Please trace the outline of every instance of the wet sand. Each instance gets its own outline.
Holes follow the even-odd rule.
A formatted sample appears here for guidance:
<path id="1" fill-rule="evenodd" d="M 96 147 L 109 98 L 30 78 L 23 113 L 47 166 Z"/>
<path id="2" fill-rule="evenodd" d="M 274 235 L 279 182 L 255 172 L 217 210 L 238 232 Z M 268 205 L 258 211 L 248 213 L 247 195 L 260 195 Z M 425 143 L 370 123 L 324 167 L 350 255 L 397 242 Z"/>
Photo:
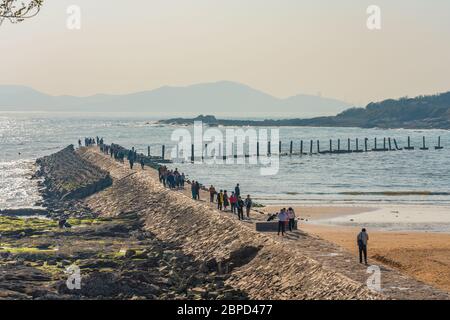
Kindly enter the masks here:
<path id="1" fill-rule="evenodd" d="M 292 205 L 280 206 L 270 205 L 257 210 L 267 214 L 272 213 L 276 213 L 282 208 L 287 208 L 292 207 L 296 213 L 297 216 L 306 221 L 316 221 L 328 219 L 359 214 L 376 210 L 376 208 L 363 207 L 353 206 L 308 206 Z"/>
<path id="2" fill-rule="evenodd" d="M 371 231 L 368 249 L 369 257 L 373 263 L 380 262 L 403 272 L 419 280 L 444 290 L 450 292 L 450 234 L 438 233 L 414 232 L 393 232 Z M 301 227 L 307 232 L 318 236 L 342 247 L 356 256 L 358 253 L 356 243 L 356 235 L 360 228 L 352 227 L 326 226 L 311 224 L 305 224 Z"/>

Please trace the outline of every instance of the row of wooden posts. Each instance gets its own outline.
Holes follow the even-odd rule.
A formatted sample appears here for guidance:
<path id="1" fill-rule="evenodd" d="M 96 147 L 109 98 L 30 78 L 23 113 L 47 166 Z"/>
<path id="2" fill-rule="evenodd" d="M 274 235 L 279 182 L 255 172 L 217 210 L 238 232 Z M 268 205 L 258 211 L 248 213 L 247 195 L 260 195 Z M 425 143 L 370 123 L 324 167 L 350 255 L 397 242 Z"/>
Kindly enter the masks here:
<path id="1" fill-rule="evenodd" d="M 407 140 L 407 146 L 403 147 L 400 147 L 395 138 L 387 138 L 383 138 L 382 144 L 377 138 L 374 138 L 374 147 L 369 149 L 369 139 L 365 138 L 363 144 L 360 149 L 360 142 L 358 138 L 355 139 L 355 147 L 353 150 L 351 144 L 351 138 L 347 139 L 347 143 L 346 148 L 342 148 L 341 139 L 337 139 L 337 149 L 333 149 L 333 140 L 329 139 L 329 145 L 328 149 L 321 149 L 320 140 L 309 140 L 309 151 L 303 140 L 300 141 L 300 148 L 299 152 L 294 152 L 294 142 L 290 140 L 289 148 L 289 152 L 282 153 L 282 141 L 279 142 L 279 154 L 284 156 L 289 155 L 302 155 L 325 154 L 342 154 L 351 153 L 374 152 L 380 152 L 406 150 L 415 150 L 415 146 L 412 146 L 410 136 Z M 427 145 L 425 136 L 422 137 L 422 145 L 418 149 L 423 150 L 427 150 L 431 149 Z M 436 150 L 441 150 L 444 148 L 441 144 L 441 138 L 439 135 L 437 145 L 433 148 Z M 165 160 L 165 145 L 162 145 L 161 155 L 161 159 Z M 267 144 L 267 155 L 271 155 L 271 143 L 270 140 Z M 195 159 L 194 145 L 192 143 L 191 148 L 191 160 Z M 221 154 L 222 147 L 220 144 L 218 156 L 226 160 L 227 156 Z M 260 157 L 260 145 L 257 141 L 256 156 Z M 148 157 L 151 157 L 151 147 L 148 145 Z M 205 144 L 205 149 L 206 151 L 209 145 Z M 247 153 L 244 157 L 251 157 Z M 233 144 L 231 150 L 234 150 Z M 237 158 L 237 155 L 231 156 Z"/>

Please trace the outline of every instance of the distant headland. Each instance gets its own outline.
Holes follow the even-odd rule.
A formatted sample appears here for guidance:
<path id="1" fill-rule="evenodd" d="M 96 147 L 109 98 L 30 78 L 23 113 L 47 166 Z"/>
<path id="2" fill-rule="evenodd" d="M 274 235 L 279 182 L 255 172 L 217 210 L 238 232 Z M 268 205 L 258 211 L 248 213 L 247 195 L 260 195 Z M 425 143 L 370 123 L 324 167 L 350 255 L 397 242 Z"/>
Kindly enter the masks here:
<path id="1" fill-rule="evenodd" d="M 450 92 L 428 96 L 420 96 L 413 98 L 402 98 L 397 100 L 391 99 L 375 103 L 370 103 L 364 108 L 351 108 L 344 111 L 335 116 L 318 117 L 306 119 L 297 118 L 276 120 L 269 119 L 261 120 L 248 120 L 218 119 L 214 116 L 210 115 L 201 115 L 195 118 L 175 118 L 158 121 L 163 124 L 187 125 L 196 121 L 200 121 L 211 126 L 307 126 L 330 127 L 395 128 L 422 129 L 450 129 Z"/>

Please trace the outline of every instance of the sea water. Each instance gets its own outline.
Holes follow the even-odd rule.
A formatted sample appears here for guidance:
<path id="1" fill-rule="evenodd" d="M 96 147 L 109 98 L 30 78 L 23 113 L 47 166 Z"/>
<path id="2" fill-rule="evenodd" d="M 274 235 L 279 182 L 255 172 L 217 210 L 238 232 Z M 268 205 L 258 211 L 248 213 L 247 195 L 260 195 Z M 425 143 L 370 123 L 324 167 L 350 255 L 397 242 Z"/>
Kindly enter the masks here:
<path id="1" fill-rule="evenodd" d="M 395 138 L 401 148 L 406 145 L 408 135 L 416 151 L 373 152 L 363 153 L 302 156 L 297 155 L 281 157 L 279 172 L 272 176 L 261 176 L 258 165 L 215 165 L 180 163 L 172 164 L 192 179 L 198 180 L 205 185 L 214 185 L 218 189 L 233 190 L 236 183 L 240 183 L 242 194 L 251 194 L 256 201 L 264 204 L 319 203 L 357 204 L 362 203 L 390 203 L 450 205 L 450 130 L 427 130 L 339 128 L 280 127 L 283 152 L 289 152 L 289 142 L 294 141 L 294 152 L 300 153 L 300 140 L 304 140 L 304 152 L 309 152 L 309 141 L 314 139 L 314 153 L 317 149 L 316 140 L 320 140 L 322 150 L 329 149 L 329 139 L 333 139 L 333 148 L 337 149 L 337 139 L 341 139 L 341 149 L 347 149 L 347 139 L 352 138 L 352 149 L 355 149 L 355 139 L 359 137 L 359 149 L 364 148 L 364 138 L 369 138 L 369 148 L 373 148 L 374 138 L 378 137 L 378 148 L 382 147 L 384 137 Z M 36 180 L 30 179 L 36 168 L 34 164 L 36 158 L 53 153 L 71 144 L 77 145 L 79 140 L 87 136 L 104 138 L 105 143 L 117 143 L 129 148 L 134 147 L 140 152 L 147 154 L 147 147 L 151 145 L 151 154 L 160 155 L 164 144 L 167 157 L 175 143 L 171 139 L 172 132 L 178 127 L 157 124 L 154 117 L 147 115 L 121 115 L 79 114 L 0 113 L 0 209 L 22 207 L 33 207 L 40 200 Z M 426 139 L 429 151 L 420 151 L 423 135 Z M 433 150 L 440 135 L 444 150 Z"/>

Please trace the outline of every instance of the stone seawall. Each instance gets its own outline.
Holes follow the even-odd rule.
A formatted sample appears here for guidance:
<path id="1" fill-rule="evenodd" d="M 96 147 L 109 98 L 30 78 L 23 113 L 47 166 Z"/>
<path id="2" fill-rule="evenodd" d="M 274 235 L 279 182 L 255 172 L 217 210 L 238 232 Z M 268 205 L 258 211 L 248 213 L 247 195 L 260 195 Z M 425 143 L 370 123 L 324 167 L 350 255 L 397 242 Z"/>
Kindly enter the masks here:
<path id="1" fill-rule="evenodd" d="M 73 144 L 56 153 L 42 158 L 40 158 L 36 161 L 39 166 L 37 175 L 45 178 L 43 185 L 44 206 L 51 208 L 60 206 L 60 202 L 76 199 L 82 199 L 107 187 L 112 184 L 112 179 L 108 172 L 103 170 L 82 158 L 74 151 Z"/>
<path id="2" fill-rule="evenodd" d="M 83 148 L 77 152 L 84 160 L 110 173 L 114 181 L 112 186 L 88 198 L 87 202 L 91 209 L 105 216 L 114 216 L 132 212 L 136 213 L 144 220 L 147 230 L 153 233 L 159 240 L 180 245 L 184 253 L 203 265 L 203 272 L 226 275 L 226 283 L 236 289 L 245 292 L 251 299 L 383 299 L 383 296 L 372 292 L 365 286 L 343 275 L 323 266 L 315 260 L 266 235 L 258 233 L 244 223 L 213 210 L 204 203 L 195 201 L 179 193 L 167 190 L 161 186 L 152 169 L 131 171 L 128 167 L 100 154 L 95 148 Z"/>

